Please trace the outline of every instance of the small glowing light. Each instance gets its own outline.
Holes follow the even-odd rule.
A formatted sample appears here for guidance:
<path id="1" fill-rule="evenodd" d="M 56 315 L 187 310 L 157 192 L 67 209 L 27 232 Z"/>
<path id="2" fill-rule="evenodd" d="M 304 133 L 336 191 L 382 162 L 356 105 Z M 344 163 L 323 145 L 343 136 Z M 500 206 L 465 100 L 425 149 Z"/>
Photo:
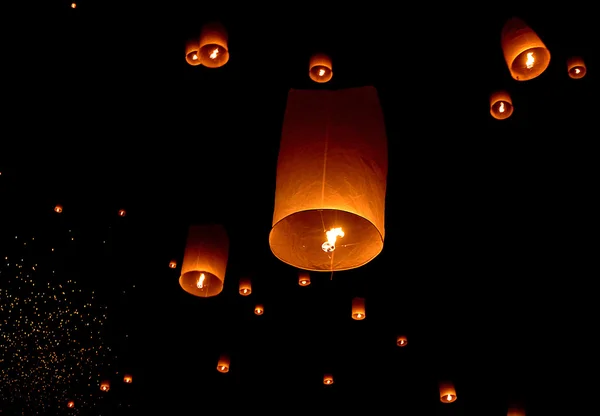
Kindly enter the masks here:
<path id="1" fill-rule="evenodd" d="M 197 284 L 197 288 L 202 289 L 204 286 L 204 284 L 206 277 L 204 273 L 201 273 L 201 274 L 198 280 Z"/>
<path id="2" fill-rule="evenodd" d="M 320 69 L 318 75 L 322 77 L 323 76 L 324 76 L 326 71 L 324 70 L 326 69 Z"/>
<path id="3" fill-rule="evenodd" d="M 578 74 L 582 71 L 578 68 L 575 68 L 574 72 L 577 74 Z"/>
<path id="4" fill-rule="evenodd" d="M 192 60 L 197 60 L 198 58 L 199 57 L 195 54 L 193 55 L 192 56 Z"/>
<path id="5" fill-rule="evenodd" d="M 341 227 L 332 228 L 328 231 L 326 231 L 327 241 L 322 244 L 323 251 L 328 252 L 332 252 L 335 250 L 337 237 L 344 237 L 345 234 Z"/>
<path id="6" fill-rule="evenodd" d="M 74 2 L 72 3 L 71 4 L 71 8 L 75 9 L 77 6 L 78 5 Z M 72 407 L 71 405 L 70 407 Z"/>
<path id="7" fill-rule="evenodd" d="M 535 60 L 534 55 L 533 57 L 533 52 L 528 52 L 527 55 L 526 66 L 529 70 L 530 69 L 534 66 Z"/>
<path id="8" fill-rule="evenodd" d="M 450 394 L 447 395 L 447 400 L 450 401 L 452 400 L 452 395 Z"/>
<path id="9" fill-rule="evenodd" d="M 498 110 L 500 113 L 504 113 L 505 111 L 505 106 L 504 102 L 501 102 Z"/>
<path id="10" fill-rule="evenodd" d="M 209 58 L 214 60 L 215 59 L 218 57 L 219 52 L 219 48 L 215 48 L 209 56 Z"/>

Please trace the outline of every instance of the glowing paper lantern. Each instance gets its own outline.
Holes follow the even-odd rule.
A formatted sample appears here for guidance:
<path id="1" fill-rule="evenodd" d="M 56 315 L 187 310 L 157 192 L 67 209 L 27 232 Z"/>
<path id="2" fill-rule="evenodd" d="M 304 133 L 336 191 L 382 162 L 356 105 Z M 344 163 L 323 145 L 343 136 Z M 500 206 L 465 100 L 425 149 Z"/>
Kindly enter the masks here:
<path id="1" fill-rule="evenodd" d="M 372 86 L 334 91 L 293 90 L 289 92 L 280 146 L 277 169 L 275 202 L 272 227 L 269 238 L 270 247 L 275 256 L 284 262 L 300 269 L 318 271 L 339 271 L 357 268 L 369 262 L 382 251 L 384 239 L 384 218 L 387 169 L 387 142 L 383 115 L 376 89 Z"/>
<path id="2" fill-rule="evenodd" d="M 169 263 L 169 268 L 173 269 L 177 267 L 177 262 L 175 260 L 171 260 Z"/>
<path id="3" fill-rule="evenodd" d="M 75 405 L 74 401 L 68 401 L 67 403 L 67 407 L 70 408 L 74 408 L 75 406 Z"/>
<path id="4" fill-rule="evenodd" d="M 125 374 L 123 380 L 123 382 L 127 384 L 131 384 L 132 382 L 132 376 L 129 374 Z"/>
<path id="5" fill-rule="evenodd" d="M 257 304 L 255 307 L 254 311 L 256 315 L 260 315 L 259 316 L 264 314 L 264 306 L 261 304 Z"/>
<path id="6" fill-rule="evenodd" d="M 573 79 L 579 79 L 584 77 L 587 71 L 584 61 L 581 57 L 570 57 L 567 62 L 568 72 L 569 76 Z"/>
<path id="7" fill-rule="evenodd" d="M 325 374 L 323 380 L 323 384 L 326 385 L 330 385 L 334 384 L 334 380 L 332 374 Z"/>
<path id="8" fill-rule="evenodd" d="M 239 282 L 239 292 L 242 296 L 246 296 L 250 295 L 252 291 L 251 286 L 251 280 L 248 278 L 241 278 Z"/>
<path id="9" fill-rule="evenodd" d="M 512 77 L 516 80 L 521 81 L 526 81 L 536 78 L 544 72 L 548 66 L 550 61 L 550 53 L 542 41 L 538 36 L 525 22 L 520 19 L 515 17 L 508 20 L 503 27 L 501 34 L 501 44 L 505 60 Z"/>
<path id="10" fill-rule="evenodd" d="M 352 299 L 352 318 L 355 320 L 362 320 L 366 318 L 365 303 L 365 299 L 363 298 L 357 298 L 359 297 Z"/>
<path id="11" fill-rule="evenodd" d="M 494 93 L 490 97 L 490 113 L 492 117 L 498 120 L 502 120 L 506 119 L 512 115 L 514 109 L 510 95 L 504 91 L 499 91 Z"/>
<path id="12" fill-rule="evenodd" d="M 126 210 L 122 209 L 118 211 L 118 215 L 121 217 L 125 217 L 126 215 Z"/>
<path id="13" fill-rule="evenodd" d="M 199 52 L 199 39 L 189 39 L 186 43 L 185 54 L 186 52 L 186 61 L 189 65 L 196 66 L 200 65 L 201 63 Z"/>
<path id="14" fill-rule="evenodd" d="M 440 401 L 443 403 L 450 403 L 454 402 L 457 398 L 456 392 L 454 387 L 452 383 L 450 382 L 441 382 L 439 387 L 440 393 Z"/>
<path id="15" fill-rule="evenodd" d="M 323 54 L 315 54 L 310 58 L 309 65 L 309 75 L 312 80 L 318 83 L 325 83 L 331 80 L 333 75 L 332 66 L 332 61 L 327 55 Z"/>
<path id="16" fill-rule="evenodd" d="M 58 213 L 62 213 L 63 212 L 63 208 L 62 205 L 59 204 L 54 207 L 54 212 Z"/>
<path id="17" fill-rule="evenodd" d="M 299 271 L 298 276 L 298 284 L 301 286 L 307 286 L 311 284 L 310 275 L 307 271 Z"/>
<path id="18" fill-rule="evenodd" d="M 222 292 L 228 258 L 229 240 L 225 229 L 220 225 L 201 225 L 190 227 L 179 281 L 182 288 L 187 292 L 195 296 L 204 297 L 215 296 Z"/>
<path id="19" fill-rule="evenodd" d="M 227 42 L 228 40 L 228 36 L 224 27 L 218 23 L 211 23 L 203 26 L 200 36 L 198 45 L 199 57 L 202 64 L 203 65 L 210 68 L 216 68 L 225 65 L 229 60 L 229 54 Z"/>
<path id="20" fill-rule="evenodd" d="M 110 382 L 108 381 L 102 381 L 100 385 L 100 390 L 104 392 L 108 392 L 110 389 Z"/>
<path id="21" fill-rule="evenodd" d="M 226 354 L 222 354 L 219 359 L 218 362 L 217 366 L 217 370 L 222 373 L 226 373 L 229 372 L 230 364 L 230 358 Z"/>
<path id="22" fill-rule="evenodd" d="M 526 416 L 526 412 L 522 409 L 518 408 L 510 408 L 507 413 L 507 416 Z"/>
<path id="23" fill-rule="evenodd" d="M 398 337 L 397 335 L 397 346 L 402 347 L 403 347 L 407 346 L 408 342 L 408 341 L 407 337 L 403 335 L 399 335 Z"/>

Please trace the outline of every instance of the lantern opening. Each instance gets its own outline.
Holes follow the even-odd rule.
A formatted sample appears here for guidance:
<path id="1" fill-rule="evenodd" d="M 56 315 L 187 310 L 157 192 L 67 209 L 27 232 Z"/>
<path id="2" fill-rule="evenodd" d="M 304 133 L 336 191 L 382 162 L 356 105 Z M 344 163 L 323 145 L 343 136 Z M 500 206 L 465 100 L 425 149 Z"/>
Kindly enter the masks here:
<path id="1" fill-rule="evenodd" d="M 515 75 L 517 80 L 524 79 L 528 80 L 539 76 L 548 67 L 550 59 L 550 54 L 546 48 L 538 47 L 526 50 L 519 54 L 513 61 L 511 65 L 511 72 Z"/>
<path id="2" fill-rule="evenodd" d="M 217 276 L 205 271 L 190 271 L 181 275 L 180 282 L 181 287 L 187 292 L 195 296 L 204 297 L 215 296 L 221 292 L 223 284 L 221 280 Z"/>
<path id="3" fill-rule="evenodd" d="M 501 37 L 501 43 L 506 63 L 513 79 L 520 81 L 525 81 L 533 79 L 542 74 L 548 68 L 550 61 L 550 53 L 542 41 L 538 36 L 525 22 L 518 18 L 512 18 L 507 21 L 502 30 Z"/>

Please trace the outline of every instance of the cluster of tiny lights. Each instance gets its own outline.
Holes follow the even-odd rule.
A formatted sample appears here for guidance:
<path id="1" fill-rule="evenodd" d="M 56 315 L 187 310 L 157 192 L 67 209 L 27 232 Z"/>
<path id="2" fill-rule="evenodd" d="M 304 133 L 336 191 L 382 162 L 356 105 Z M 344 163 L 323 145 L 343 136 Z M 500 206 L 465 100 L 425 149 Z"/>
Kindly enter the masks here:
<path id="1" fill-rule="evenodd" d="M 55 271 L 44 267 L 44 261 L 38 264 L 35 257 L 28 255 L 29 251 L 24 249 L 22 257 L 3 256 L 0 271 L 0 402 L 19 409 L 23 415 L 34 415 L 65 412 L 76 414 L 95 407 L 105 394 L 100 391 L 100 384 L 110 369 L 114 357 L 109 346 L 103 343 L 103 329 L 106 319 L 106 306 L 96 305 L 93 291 L 81 288 L 75 280 L 62 279 Z M 17 235 L 15 240 L 19 246 L 24 248 L 35 243 L 35 238 L 20 239 Z"/>

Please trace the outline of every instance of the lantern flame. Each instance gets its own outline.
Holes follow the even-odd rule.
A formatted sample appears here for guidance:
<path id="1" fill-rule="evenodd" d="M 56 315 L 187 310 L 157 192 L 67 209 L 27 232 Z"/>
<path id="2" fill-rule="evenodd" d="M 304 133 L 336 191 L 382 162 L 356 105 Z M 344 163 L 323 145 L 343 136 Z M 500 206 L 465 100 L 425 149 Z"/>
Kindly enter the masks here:
<path id="1" fill-rule="evenodd" d="M 204 286 L 204 284 L 206 277 L 204 273 L 202 273 L 199 278 L 197 284 L 197 288 L 202 289 Z"/>
<path id="2" fill-rule="evenodd" d="M 526 67 L 529 69 L 530 69 L 534 66 L 535 60 L 534 55 L 533 57 L 533 52 L 528 52 L 527 55 Z"/>
<path id="3" fill-rule="evenodd" d="M 196 54 L 195 53 L 192 57 L 192 60 L 197 60 L 198 58 Z"/>
<path id="4" fill-rule="evenodd" d="M 575 68 L 575 73 L 578 74 L 581 72 L 579 68 Z"/>
<path id="5" fill-rule="evenodd" d="M 450 401 L 452 400 L 452 395 L 450 394 L 447 395 L 447 400 Z"/>
<path id="6" fill-rule="evenodd" d="M 248 291 L 248 289 L 243 289 L 243 293 L 247 293 Z"/>
<path id="7" fill-rule="evenodd" d="M 213 60 L 217 58 L 219 53 L 219 48 L 215 48 L 209 56 L 211 60 L 212 58 Z"/>
<path id="8" fill-rule="evenodd" d="M 505 106 L 504 102 L 501 102 L 499 107 L 498 110 L 500 113 L 504 113 L 505 111 Z"/>
<path id="9" fill-rule="evenodd" d="M 326 72 L 325 69 L 320 69 L 318 74 L 320 77 L 324 76 L 325 72 Z"/>
<path id="10" fill-rule="evenodd" d="M 322 244 L 323 251 L 328 252 L 334 252 L 335 248 L 337 237 L 344 237 L 345 234 L 341 227 L 336 228 L 332 228 L 328 231 L 326 231 L 327 241 Z"/>

